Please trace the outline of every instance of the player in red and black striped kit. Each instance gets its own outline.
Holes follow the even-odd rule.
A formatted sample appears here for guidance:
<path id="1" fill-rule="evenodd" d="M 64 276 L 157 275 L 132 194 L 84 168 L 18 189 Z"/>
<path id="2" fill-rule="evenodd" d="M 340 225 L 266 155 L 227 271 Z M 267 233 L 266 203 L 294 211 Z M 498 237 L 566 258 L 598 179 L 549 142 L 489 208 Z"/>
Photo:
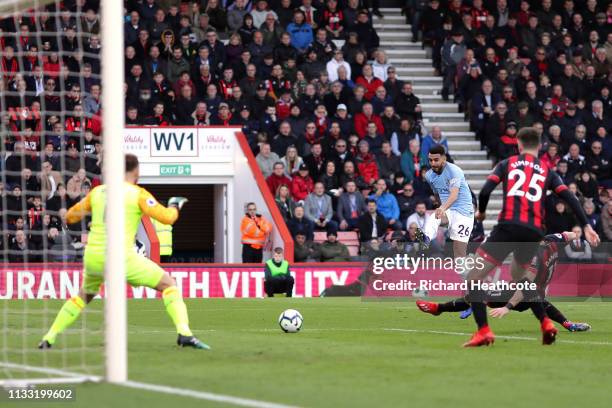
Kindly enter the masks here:
<path id="1" fill-rule="evenodd" d="M 544 199 L 548 190 L 552 190 L 570 206 L 584 230 L 585 237 L 591 245 L 596 246 L 599 242 L 599 237 L 589 224 L 586 216 L 577 198 L 568 189 L 557 174 L 538 159 L 537 154 L 540 147 L 540 136 L 534 128 L 524 128 L 517 134 L 519 155 L 511 157 L 499 163 L 488 178 L 479 195 L 479 206 L 476 218 L 483 222 L 490 195 L 499 183 L 503 183 L 504 204 L 496 225 L 488 238 L 477 250 L 480 260 L 467 276 L 468 287 L 472 287 L 472 282 L 482 281 L 495 267 L 501 264 L 510 253 L 514 254 L 511 269 L 513 282 L 525 279 L 527 267 L 536 253 L 538 246 L 544 235 Z M 477 288 L 469 291 L 468 299 L 471 303 L 478 330 L 464 346 L 472 347 L 493 344 L 495 337 L 488 324 L 485 304 L 486 292 Z M 525 297 L 530 299 L 532 311 L 540 321 L 543 335 L 543 344 L 552 344 L 555 340 L 557 332 L 552 321 L 548 318 L 536 291 L 524 292 Z"/>
<path id="2" fill-rule="evenodd" d="M 570 332 L 590 331 L 591 327 L 588 323 L 574 322 L 567 319 L 564 314 L 545 298 L 548 285 L 552 279 L 558 259 L 559 249 L 558 243 L 573 241 L 577 236 L 572 232 L 563 232 L 563 233 L 546 235 L 538 247 L 537 254 L 533 259 L 527 273 L 526 281 L 536 282 L 538 299 L 542 300 L 546 315 L 554 321 L 560 324 Z M 525 298 L 523 291 L 502 291 L 491 293 L 488 298 L 487 307 L 494 309 L 489 313 L 493 317 L 501 318 L 512 310 L 522 312 L 531 309 L 530 301 Z M 417 307 L 422 311 L 436 316 L 448 312 L 462 312 L 470 308 L 470 304 L 462 297 L 448 302 L 442 303 L 429 302 L 420 299 L 416 303 Z"/>

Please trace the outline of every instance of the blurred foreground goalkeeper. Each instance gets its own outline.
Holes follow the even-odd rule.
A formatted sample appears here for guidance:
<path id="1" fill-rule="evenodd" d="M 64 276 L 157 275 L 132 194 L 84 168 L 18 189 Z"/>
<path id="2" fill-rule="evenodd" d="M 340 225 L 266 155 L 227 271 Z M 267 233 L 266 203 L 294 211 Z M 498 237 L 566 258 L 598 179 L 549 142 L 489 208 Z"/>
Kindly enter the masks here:
<path id="1" fill-rule="evenodd" d="M 147 191 L 137 185 L 139 174 L 139 164 L 136 156 L 127 153 L 125 157 L 125 169 L 126 173 L 124 186 L 125 204 L 126 264 L 126 280 L 132 286 L 146 286 L 160 291 L 167 311 L 175 325 L 178 333 L 177 345 L 184 347 L 192 347 L 198 349 L 209 349 L 209 346 L 194 337 L 189 327 L 186 306 L 173 278 L 159 266 L 149 259 L 137 254 L 134 248 L 135 237 L 143 214 L 151 217 L 165 224 L 173 224 L 178 218 L 180 210 L 187 199 L 180 197 L 172 197 L 168 202 L 169 208 L 164 207 Z M 63 305 L 51 327 L 40 343 L 39 348 L 44 349 L 52 347 L 58 335 L 76 321 L 84 307 L 94 298 L 104 280 L 104 274 L 106 254 L 106 233 L 105 218 L 106 188 L 103 184 L 93 189 L 86 197 L 69 209 L 66 215 L 66 223 L 76 223 L 88 213 L 92 213 L 92 221 L 84 256 L 84 265 L 83 284 L 77 296 L 71 298 Z"/>

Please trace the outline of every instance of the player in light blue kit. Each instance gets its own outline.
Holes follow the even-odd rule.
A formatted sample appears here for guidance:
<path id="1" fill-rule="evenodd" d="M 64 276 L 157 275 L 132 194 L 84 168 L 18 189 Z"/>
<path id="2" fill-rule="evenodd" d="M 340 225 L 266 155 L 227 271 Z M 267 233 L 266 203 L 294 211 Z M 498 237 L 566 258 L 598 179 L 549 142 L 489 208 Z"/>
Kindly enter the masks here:
<path id="1" fill-rule="evenodd" d="M 439 198 L 441 205 L 435 211 L 435 215 L 429 217 L 424 228 L 425 240 L 432 240 L 436 237 L 438 228 L 442 224 L 448 224 L 450 238 L 453 242 L 453 250 L 455 261 L 459 258 L 465 258 L 467 251 L 467 246 L 474 222 L 474 211 L 471 193 L 461 168 L 451 163 L 447 163 L 445 148 L 441 145 L 436 145 L 430 149 L 428 156 L 431 169 L 426 172 L 425 179 L 430 185 L 433 191 Z"/>

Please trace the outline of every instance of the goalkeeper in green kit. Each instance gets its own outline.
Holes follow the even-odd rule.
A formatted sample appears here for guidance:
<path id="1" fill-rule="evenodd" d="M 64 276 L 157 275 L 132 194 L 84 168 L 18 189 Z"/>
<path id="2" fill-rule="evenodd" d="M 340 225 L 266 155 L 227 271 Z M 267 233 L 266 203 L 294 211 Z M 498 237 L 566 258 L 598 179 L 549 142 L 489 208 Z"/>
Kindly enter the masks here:
<path id="1" fill-rule="evenodd" d="M 127 153 L 125 157 L 125 181 L 124 185 L 126 250 L 126 279 L 131 286 L 144 286 L 156 289 L 162 293 L 162 298 L 167 311 L 176 327 L 178 334 L 177 344 L 182 347 L 192 347 L 198 349 L 209 349 L 210 347 L 196 338 L 190 331 L 186 306 L 173 278 L 159 266 L 149 259 L 137 254 L 134 248 L 135 238 L 142 215 L 147 215 L 165 224 L 173 224 L 178 218 L 180 209 L 188 199 L 181 197 L 172 197 L 168 202 L 168 208 L 164 207 L 147 191 L 137 185 L 139 174 L 139 164 L 136 156 Z M 63 305 L 51 327 L 40 343 L 38 348 L 43 349 L 52 348 L 58 335 L 76 321 L 84 307 L 94 298 L 104 280 L 104 274 L 106 254 L 106 228 L 104 219 L 106 200 L 106 185 L 100 185 L 93 189 L 86 197 L 69 209 L 66 215 L 66 223 L 75 223 L 91 212 L 92 217 L 91 227 L 84 255 L 84 264 L 83 283 L 78 295 L 70 299 Z"/>

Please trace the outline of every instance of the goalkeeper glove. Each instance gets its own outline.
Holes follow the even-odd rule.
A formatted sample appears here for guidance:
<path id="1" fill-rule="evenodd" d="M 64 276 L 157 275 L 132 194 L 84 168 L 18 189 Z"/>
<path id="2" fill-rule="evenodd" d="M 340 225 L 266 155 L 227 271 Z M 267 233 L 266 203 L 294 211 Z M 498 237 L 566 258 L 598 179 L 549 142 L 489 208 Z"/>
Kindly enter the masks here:
<path id="1" fill-rule="evenodd" d="M 183 206 L 187 201 L 188 203 L 188 199 L 184 197 L 171 197 L 168 201 L 168 206 L 178 208 L 176 209 L 181 210 Z"/>

